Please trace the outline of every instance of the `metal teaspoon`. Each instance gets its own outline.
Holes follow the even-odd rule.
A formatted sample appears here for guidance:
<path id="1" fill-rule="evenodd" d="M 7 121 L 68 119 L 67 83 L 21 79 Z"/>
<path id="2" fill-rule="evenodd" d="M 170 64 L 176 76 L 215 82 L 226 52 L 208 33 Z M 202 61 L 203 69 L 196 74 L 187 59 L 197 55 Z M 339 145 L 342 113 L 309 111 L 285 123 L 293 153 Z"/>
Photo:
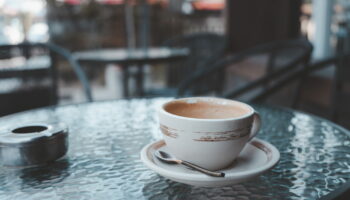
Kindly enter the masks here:
<path id="1" fill-rule="evenodd" d="M 186 161 L 175 158 L 175 157 L 168 153 L 160 150 L 158 150 L 153 154 L 161 161 L 171 164 L 181 164 L 191 168 L 195 170 L 210 176 L 219 177 L 224 177 L 225 175 L 225 173 L 221 172 L 214 172 L 201 167 Z"/>

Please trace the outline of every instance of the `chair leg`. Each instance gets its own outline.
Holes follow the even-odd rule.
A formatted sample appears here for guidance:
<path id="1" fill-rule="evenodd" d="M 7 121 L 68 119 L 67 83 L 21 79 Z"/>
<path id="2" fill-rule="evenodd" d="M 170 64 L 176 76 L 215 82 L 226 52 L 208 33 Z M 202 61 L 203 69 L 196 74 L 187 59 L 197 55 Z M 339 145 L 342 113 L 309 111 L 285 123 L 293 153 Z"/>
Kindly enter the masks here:
<path id="1" fill-rule="evenodd" d="M 293 95 L 293 99 L 291 107 L 294 109 L 296 109 L 299 103 L 302 89 L 302 87 L 304 83 L 308 76 L 307 69 L 308 64 L 307 64 L 309 59 L 305 59 L 307 60 L 305 61 L 302 68 L 303 72 L 301 77 L 298 81 L 297 84 L 296 89 Z"/>
<path id="2" fill-rule="evenodd" d="M 141 97 L 144 96 L 144 67 L 145 67 L 144 65 L 140 65 L 139 67 L 138 65 L 138 69 L 136 77 L 137 87 L 137 93 L 136 91 L 137 96 Z"/>
<path id="3" fill-rule="evenodd" d="M 265 74 L 269 74 L 273 72 L 275 63 L 276 53 L 275 51 L 272 51 L 268 58 L 267 64 L 266 67 Z M 270 84 L 270 82 L 268 81 L 264 83 L 264 89 L 267 89 Z"/>
<path id="4" fill-rule="evenodd" d="M 340 95 L 339 96 L 339 92 L 341 92 L 342 88 L 342 84 L 337 81 L 339 80 L 333 80 L 336 82 L 333 84 L 332 93 L 331 106 L 330 113 L 331 111 L 330 116 L 332 121 L 337 123 L 339 120 L 339 116 L 338 107 L 337 105 L 338 101 L 337 101 Z"/>
<path id="5" fill-rule="evenodd" d="M 347 65 L 346 63 L 346 59 L 344 56 L 343 58 L 339 60 L 335 67 L 335 73 L 334 80 L 332 88 L 332 94 L 331 103 L 332 103 L 330 111 L 331 111 L 330 116 L 332 121 L 336 122 L 336 124 L 339 120 L 339 112 L 338 107 L 339 101 L 338 101 L 341 95 L 340 95 L 343 89 L 343 82 L 341 78 L 343 75 L 340 69 L 345 67 Z"/>
<path id="6" fill-rule="evenodd" d="M 52 88 L 51 101 L 52 105 L 54 105 L 58 104 L 58 72 L 57 63 L 58 65 L 57 55 L 53 54 L 55 53 L 50 52 L 51 63 L 52 67 L 51 65 L 50 75 L 52 79 Z"/>
<path id="7" fill-rule="evenodd" d="M 124 98 L 128 98 L 129 96 L 129 70 L 128 66 L 124 66 L 122 69 L 123 73 L 123 94 Z"/>
<path id="8" fill-rule="evenodd" d="M 294 109 L 296 109 L 298 106 L 300 99 L 302 88 L 304 82 L 306 78 L 307 77 L 302 77 L 298 82 L 296 88 L 296 89 L 293 95 L 293 99 L 291 107 Z"/>
<path id="9" fill-rule="evenodd" d="M 291 107 L 294 109 L 296 109 L 298 107 L 300 99 L 302 88 L 302 87 L 304 83 L 307 78 L 307 75 L 303 75 L 298 81 L 297 84 L 296 89 L 293 95 L 293 98 Z"/>

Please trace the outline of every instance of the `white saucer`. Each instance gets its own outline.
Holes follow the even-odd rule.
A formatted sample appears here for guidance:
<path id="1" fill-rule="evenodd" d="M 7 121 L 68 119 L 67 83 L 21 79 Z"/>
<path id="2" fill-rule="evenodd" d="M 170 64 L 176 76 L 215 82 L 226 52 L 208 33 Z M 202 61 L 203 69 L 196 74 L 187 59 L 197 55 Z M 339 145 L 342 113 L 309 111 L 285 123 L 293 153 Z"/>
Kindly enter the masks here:
<path id="1" fill-rule="evenodd" d="M 171 164 L 167 164 L 160 161 L 154 156 L 154 152 L 158 149 L 168 151 L 165 142 L 161 140 L 149 144 L 143 148 L 140 154 L 142 162 L 149 168 L 162 176 L 177 182 L 183 183 L 196 186 L 213 187 L 225 186 L 243 182 L 258 176 L 270 169 L 273 168 L 280 158 L 280 153 L 274 146 L 267 142 L 259 139 L 254 139 L 248 144 L 246 146 L 233 164 L 229 167 L 221 171 L 225 173 L 225 177 L 212 177 L 187 168 L 181 165 Z"/>

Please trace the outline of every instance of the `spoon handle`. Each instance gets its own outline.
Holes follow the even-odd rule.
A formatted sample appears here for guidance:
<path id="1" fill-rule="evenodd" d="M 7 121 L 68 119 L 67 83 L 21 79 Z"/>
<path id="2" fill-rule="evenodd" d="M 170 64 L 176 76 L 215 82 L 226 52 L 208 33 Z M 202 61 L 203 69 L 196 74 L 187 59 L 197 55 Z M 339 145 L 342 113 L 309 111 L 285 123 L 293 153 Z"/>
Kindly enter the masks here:
<path id="1" fill-rule="evenodd" d="M 182 161 L 181 164 L 186 166 L 203 173 L 209 175 L 209 176 L 220 177 L 224 177 L 225 175 L 225 173 L 221 172 L 216 172 L 210 171 L 206 169 L 196 165 L 188 162 L 186 161 Z"/>

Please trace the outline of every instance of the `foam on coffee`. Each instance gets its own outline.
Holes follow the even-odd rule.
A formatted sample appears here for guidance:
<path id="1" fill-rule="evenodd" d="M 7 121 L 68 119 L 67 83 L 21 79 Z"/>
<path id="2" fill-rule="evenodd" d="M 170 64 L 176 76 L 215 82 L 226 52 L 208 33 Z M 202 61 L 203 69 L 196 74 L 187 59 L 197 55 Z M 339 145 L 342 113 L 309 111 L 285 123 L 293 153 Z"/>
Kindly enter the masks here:
<path id="1" fill-rule="evenodd" d="M 242 116 L 247 114 L 251 111 L 247 106 L 241 105 L 237 103 L 233 103 L 230 101 L 220 101 L 222 100 L 214 101 L 197 100 L 192 102 L 184 101 L 174 101 L 165 105 L 164 109 L 168 112 L 176 115 L 190 118 L 209 119 L 217 119 L 234 118 Z"/>

